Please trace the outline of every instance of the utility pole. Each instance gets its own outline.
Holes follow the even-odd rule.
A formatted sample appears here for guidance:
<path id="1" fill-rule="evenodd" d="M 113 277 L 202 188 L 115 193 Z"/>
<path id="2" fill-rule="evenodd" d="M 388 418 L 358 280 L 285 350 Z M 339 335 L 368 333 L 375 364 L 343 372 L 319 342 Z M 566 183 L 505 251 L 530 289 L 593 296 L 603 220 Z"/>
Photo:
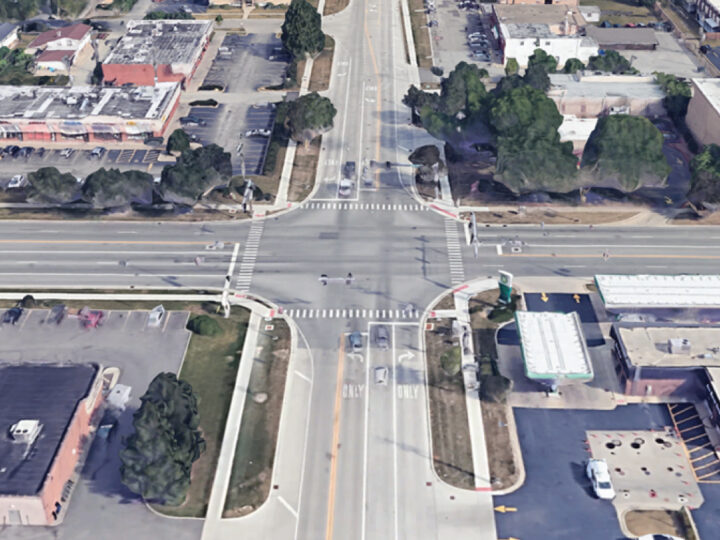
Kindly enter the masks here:
<path id="1" fill-rule="evenodd" d="M 470 227 L 471 242 L 473 246 L 474 253 L 474 257 L 477 259 L 479 255 L 478 250 L 480 242 L 479 242 L 477 226 L 476 216 L 474 212 L 471 212 Z"/>

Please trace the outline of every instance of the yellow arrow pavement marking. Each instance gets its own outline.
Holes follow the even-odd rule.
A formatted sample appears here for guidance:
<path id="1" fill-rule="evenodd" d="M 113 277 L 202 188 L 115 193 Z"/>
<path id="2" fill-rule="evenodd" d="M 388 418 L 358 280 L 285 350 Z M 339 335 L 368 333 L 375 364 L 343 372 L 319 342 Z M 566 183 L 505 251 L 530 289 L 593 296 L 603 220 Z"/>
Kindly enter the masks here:
<path id="1" fill-rule="evenodd" d="M 580 301 L 580 297 L 577 293 L 573 295 L 573 298 L 579 305 Z"/>
<path id="2" fill-rule="evenodd" d="M 511 507 L 503 505 L 498 506 L 494 507 L 494 510 L 501 513 L 512 512 L 516 512 L 518 508 L 514 507 Z"/>
<path id="3" fill-rule="evenodd" d="M 549 298 L 548 297 L 545 292 L 542 292 L 541 295 L 541 299 L 543 302 L 547 302 Z"/>

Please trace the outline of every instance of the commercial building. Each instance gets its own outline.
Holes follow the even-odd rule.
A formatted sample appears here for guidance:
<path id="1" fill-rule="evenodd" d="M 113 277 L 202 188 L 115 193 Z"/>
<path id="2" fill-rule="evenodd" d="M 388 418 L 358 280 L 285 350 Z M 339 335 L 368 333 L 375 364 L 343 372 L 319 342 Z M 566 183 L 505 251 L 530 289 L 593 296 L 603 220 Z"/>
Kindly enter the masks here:
<path id="1" fill-rule="evenodd" d="M 4 525 L 55 525 L 61 521 L 85 456 L 91 444 L 103 401 L 102 375 L 98 365 L 65 365 L 23 364 L 0 366 L 0 420 L 4 433 L 0 438 L 0 522 Z"/>
<path id="2" fill-rule="evenodd" d="M 90 26 L 80 23 L 61 28 L 49 30 L 42 33 L 29 44 L 25 51 L 31 54 L 36 54 L 35 75 L 54 74 L 67 74 L 77 58 L 89 47 L 92 30 Z"/>
<path id="3" fill-rule="evenodd" d="M 140 86 L 151 86 L 157 82 L 179 82 L 184 83 L 192 77 L 208 45 L 213 26 L 212 21 L 190 20 L 143 20 L 141 21 L 129 21 L 126 26 L 126 32 L 102 64 L 104 79 L 106 83 L 117 85 L 132 84 Z"/>
<path id="4" fill-rule="evenodd" d="M 0 23 L 0 47 L 4 47 L 13 48 L 15 44 L 17 44 L 19 39 L 18 34 L 19 25 L 11 23 Z"/>
<path id="5" fill-rule="evenodd" d="M 562 5 L 573 6 L 573 7 L 578 5 L 578 0 L 500 0 L 496 3 L 501 4 L 518 5 Z"/>
<path id="6" fill-rule="evenodd" d="M 655 50 L 659 43 L 654 31 L 649 28 L 627 28 L 623 27 L 617 28 L 611 27 L 605 28 L 594 26 L 588 26 L 586 30 L 586 34 L 597 41 L 599 48 L 604 50 L 608 49 L 617 50 Z"/>
<path id="7" fill-rule="evenodd" d="M 706 34 L 715 34 L 720 33 L 720 0 L 697 0 L 696 5 L 695 12 L 698 23 Z M 710 35 L 708 39 L 717 39 L 718 36 Z"/>
<path id="8" fill-rule="evenodd" d="M 547 94 L 556 104 L 560 113 L 564 115 L 572 115 L 578 118 L 593 118 L 603 115 L 618 113 L 651 117 L 660 116 L 665 113 L 663 102 L 665 95 L 656 82 L 654 76 L 615 75 L 609 74 L 595 75 L 588 72 L 579 72 L 575 74 L 549 74 L 551 86 Z"/>
<path id="9" fill-rule="evenodd" d="M 505 65 L 509 58 L 515 58 L 520 67 L 526 67 L 530 56 L 539 48 L 555 58 L 561 67 L 569 58 L 577 58 L 584 62 L 598 52 L 597 44 L 593 39 L 581 34 L 585 26 L 585 21 L 576 8 L 560 5 L 504 5 L 494 4 L 493 9 L 493 22 L 497 30 L 498 40 Z"/>
<path id="10" fill-rule="evenodd" d="M 693 136 L 700 145 L 713 144 L 720 144 L 720 79 L 705 79 L 692 79 L 693 95 L 689 103 L 685 121 Z"/>
<path id="11" fill-rule="evenodd" d="M 608 274 L 595 276 L 595 284 L 606 308 L 705 308 L 720 308 L 720 275 L 624 275 Z"/>
<path id="12" fill-rule="evenodd" d="M 178 105 L 181 91 L 178 83 L 165 82 L 152 87 L 121 88 L 99 87 L 34 87 L 0 86 L 0 140 L 89 142 L 108 141 L 143 140 L 148 137 L 162 136 Z"/>
<path id="13" fill-rule="evenodd" d="M 566 313 L 516 311 L 515 318 L 527 377 L 553 387 L 567 382 L 587 382 L 593 378 L 592 364 L 579 318 L 577 312 Z"/>

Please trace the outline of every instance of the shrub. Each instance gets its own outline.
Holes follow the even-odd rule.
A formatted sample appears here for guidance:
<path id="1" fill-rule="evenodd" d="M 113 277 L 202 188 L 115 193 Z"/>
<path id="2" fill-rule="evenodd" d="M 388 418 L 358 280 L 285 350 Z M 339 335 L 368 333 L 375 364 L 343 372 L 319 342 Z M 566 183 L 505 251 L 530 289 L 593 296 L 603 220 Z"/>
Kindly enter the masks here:
<path id="1" fill-rule="evenodd" d="M 451 349 L 443 354 L 440 359 L 442 369 L 449 376 L 454 376 L 458 374 L 461 368 L 461 352 L 459 346 L 453 346 Z"/>
<path id="2" fill-rule="evenodd" d="M 506 377 L 501 375 L 487 375 L 480 378 L 480 396 L 482 401 L 497 403 L 503 403 L 506 401 L 507 395 L 512 388 L 512 381 Z"/>
<path id="3" fill-rule="evenodd" d="M 26 309 L 30 309 L 36 307 L 36 302 L 33 296 L 29 294 L 26 294 L 18 304 L 22 307 Z"/>
<path id="4" fill-rule="evenodd" d="M 207 315 L 200 315 L 190 319 L 187 325 L 187 329 L 198 335 L 209 336 L 215 336 L 221 334 L 222 330 L 218 322 L 213 318 Z"/>

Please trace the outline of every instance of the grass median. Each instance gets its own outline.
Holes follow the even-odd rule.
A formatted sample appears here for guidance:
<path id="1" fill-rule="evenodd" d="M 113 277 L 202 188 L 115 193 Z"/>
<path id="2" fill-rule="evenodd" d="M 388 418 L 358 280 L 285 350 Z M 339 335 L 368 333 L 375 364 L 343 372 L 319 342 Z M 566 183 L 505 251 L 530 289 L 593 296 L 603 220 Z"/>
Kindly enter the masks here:
<path id="1" fill-rule="evenodd" d="M 163 514 L 176 517 L 204 517 L 206 512 L 223 437 L 230 404 L 249 319 L 249 310 L 235 307 L 229 319 L 218 316 L 213 316 L 223 330 L 222 334 L 215 336 L 192 335 L 179 376 L 190 384 L 198 398 L 198 404 L 200 423 L 199 427 L 206 442 L 206 450 L 193 465 L 191 475 L 191 483 L 185 502 L 178 506 L 153 505 L 154 509 Z"/>
<path id="2" fill-rule="evenodd" d="M 418 66 L 422 68 L 431 68 L 433 64 L 431 41 L 427 18 L 423 0 L 408 0 L 412 30 L 412 34 L 415 46 Z"/>
<path id="3" fill-rule="evenodd" d="M 236 517 L 248 514 L 259 507 L 267 498 L 269 494 L 288 366 L 290 354 L 290 328 L 284 320 L 273 321 L 273 329 L 260 332 L 258 339 L 258 347 L 261 351 L 255 356 L 248 385 L 248 392 L 243 411 L 230 481 L 225 503 L 223 517 Z"/>

